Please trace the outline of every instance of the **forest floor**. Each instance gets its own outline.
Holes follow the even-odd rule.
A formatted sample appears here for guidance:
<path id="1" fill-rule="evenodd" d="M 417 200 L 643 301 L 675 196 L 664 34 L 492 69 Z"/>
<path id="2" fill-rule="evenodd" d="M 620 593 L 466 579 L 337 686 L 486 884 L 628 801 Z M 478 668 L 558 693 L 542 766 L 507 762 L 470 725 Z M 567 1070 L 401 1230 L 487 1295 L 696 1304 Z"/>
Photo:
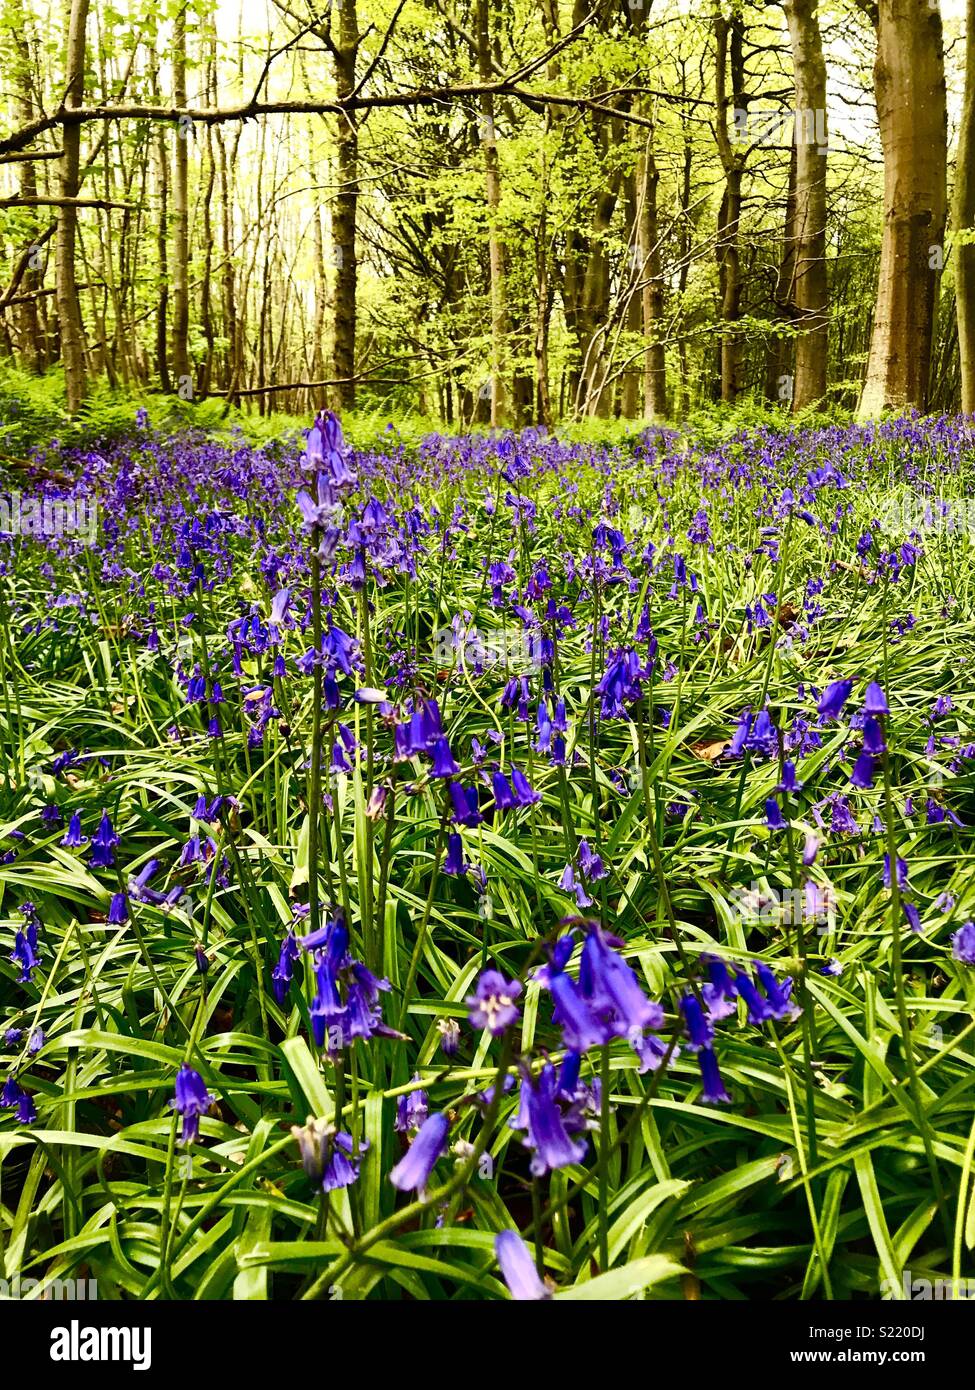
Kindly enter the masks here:
<path id="1" fill-rule="evenodd" d="M 971 1095 L 975 1027 L 973 434 L 970 423 L 939 417 L 854 426 L 617 432 L 616 439 L 363 430 L 352 448 L 329 418 L 303 439 L 158 429 L 148 415 L 29 454 L 38 420 L 8 413 L 0 513 L 0 1241 L 6 1278 L 94 1280 L 103 1298 L 622 1298 L 903 1297 L 904 1280 L 971 1277 L 975 1236 Z"/>

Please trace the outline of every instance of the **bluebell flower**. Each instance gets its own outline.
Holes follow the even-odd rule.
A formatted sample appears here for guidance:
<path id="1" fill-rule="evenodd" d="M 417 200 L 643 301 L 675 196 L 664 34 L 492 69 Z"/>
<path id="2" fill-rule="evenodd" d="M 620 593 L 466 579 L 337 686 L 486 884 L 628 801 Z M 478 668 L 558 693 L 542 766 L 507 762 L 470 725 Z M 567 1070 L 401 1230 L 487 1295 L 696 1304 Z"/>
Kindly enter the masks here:
<path id="1" fill-rule="evenodd" d="M 591 850 L 587 840 L 581 839 L 578 845 L 579 868 L 588 881 L 598 881 L 607 875 L 601 856 Z"/>
<path id="2" fill-rule="evenodd" d="M 452 777 L 460 772 L 460 768 L 453 756 L 448 740 L 443 735 L 435 740 L 432 751 L 433 761 L 431 772 L 432 777 Z"/>
<path id="3" fill-rule="evenodd" d="M 426 1119 L 406 1153 L 389 1174 L 389 1179 L 398 1190 L 407 1191 L 412 1190 L 421 1193 L 425 1190 L 436 1163 L 445 1150 L 449 1128 L 449 1121 L 445 1113 L 435 1113 Z"/>
<path id="4" fill-rule="evenodd" d="M 788 821 L 784 818 L 776 798 L 767 798 L 765 805 L 766 826 L 771 830 L 780 830 L 788 828 Z"/>
<path id="5" fill-rule="evenodd" d="M 214 1099 L 207 1091 L 202 1077 L 185 1062 L 180 1067 L 176 1078 L 174 1098 L 170 1102 L 170 1107 L 181 1116 L 183 1121 L 180 1143 L 186 1145 L 196 1142 L 199 1134 L 199 1124 L 200 1116 L 206 1113 L 214 1103 Z"/>
<path id="6" fill-rule="evenodd" d="M 857 788 L 866 790 L 872 788 L 875 774 L 875 759 L 869 752 L 864 750 L 858 756 L 850 777 L 851 784 Z"/>
<path id="7" fill-rule="evenodd" d="M 839 719 L 842 713 L 843 708 L 852 691 L 853 683 L 852 679 L 843 679 L 831 683 L 825 690 L 818 703 L 817 711 L 821 718 Z"/>
<path id="8" fill-rule="evenodd" d="M 304 1171 L 310 1182 L 328 1192 L 350 1186 L 358 1179 L 361 1160 L 369 1145 L 368 1140 L 361 1140 L 357 1151 L 349 1134 L 337 1130 L 335 1126 L 323 1118 L 308 1117 L 305 1126 L 292 1126 L 291 1133 L 299 1147 Z"/>
<path id="9" fill-rule="evenodd" d="M 525 1144 L 532 1152 L 530 1167 L 533 1176 L 541 1176 L 550 1171 L 583 1161 L 587 1148 L 586 1142 L 573 1140 L 568 1131 L 557 1100 L 557 1075 L 551 1063 L 546 1063 L 538 1077 L 523 1076 L 518 1114 L 510 1122 L 511 1128 L 526 1130 Z"/>
<path id="10" fill-rule="evenodd" d="M 474 995 L 465 1001 L 469 1010 L 469 1021 L 475 1028 L 486 1029 L 494 1036 L 498 1036 L 518 1021 L 520 1014 L 515 1002 L 522 992 L 521 984 L 517 981 L 507 981 L 499 971 L 489 968 L 480 975 Z"/>
<path id="11" fill-rule="evenodd" d="M 524 774 L 514 765 L 511 772 L 511 783 L 516 806 L 524 807 L 538 803 L 541 799 L 541 794 L 532 788 Z"/>
<path id="12" fill-rule="evenodd" d="M 702 988 L 702 994 L 710 1019 L 715 1023 L 736 1013 L 738 990 L 726 964 L 715 956 L 703 956 L 702 961 L 708 971 L 708 979 Z"/>
<path id="13" fill-rule="evenodd" d="M 909 871 L 907 862 L 898 855 L 896 863 L 897 882 L 899 889 L 904 890 L 907 885 Z M 886 889 L 891 889 L 891 870 L 889 853 L 884 855 L 883 884 Z"/>
<path id="14" fill-rule="evenodd" d="M 612 1023 L 619 1036 L 629 1036 L 648 1028 L 659 1028 L 663 1022 L 663 1010 L 646 997 L 632 969 L 609 944 L 598 925 L 593 924 L 588 931 L 583 947 L 580 970 L 580 984 L 584 998 L 604 1021 Z"/>
<path id="15" fill-rule="evenodd" d="M 716 1058 L 712 1048 L 702 1048 L 697 1054 L 703 1087 L 702 1096 L 702 1101 L 707 1104 L 722 1104 L 731 1103 L 731 1098 L 724 1086 Z"/>
<path id="16" fill-rule="evenodd" d="M 747 1006 L 749 1022 L 755 1026 L 761 1026 L 772 1017 L 770 1007 L 749 975 L 743 972 L 736 972 L 734 979 L 736 990 Z"/>
<path id="17" fill-rule="evenodd" d="M 696 1052 L 712 1046 L 714 1038 L 714 1029 L 701 1004 L 693 994 L 688 993 L 681 998 L 679 1006 L 686 1027 L 688 1039 L 687 1046 L 689 1051 Z"/>
<path id="18" fill-rule="evenodd" d="M 70 848 L 81 847 L 88 843 L 88 837 L 82 834 L 81 827 L 81 812 L 76 812 L 71 815 L 68 828 L 60 842 L 62 846 Z"/>
<path id="19" fill-rule="evenodd" d="M 440 1047 L 445 1058 L 451 1059 L 456 1056 L 459 1050 L 461 1033 L 459 1021 L 454 1018 L 438 1020 L 437 1027 L 440 1037 Z"/>
<path id="20" fill-rule="evenodd" d="M 975 967 L 975 922 L 968 921 L 951 936 L 952 952 L 955 959 L 964 964 Z"/>
<path id="21" fill-rule="evenodd" d="M 128 921 L 127 895 L 123 892 L 118 892 L 112 895 L 107 920 L 108 925 L 122 925 Z"/>
<path id="22" fill-rule="evenodd" d="M 919 933 L 923 930 L 919 912 L 915 905 L 906 900 L 902 900 L 901 905 L 904 915 L 912 932 Z"/>
<path id="23" fill-rule="evenodd" d="M 797 779 L 795 765 L 791 760 L 784 760 L 782 779 L 775 790 L 779 792 L 795 794 L 802 790 L 803 783 Z"/>
<path id="24" fill-rule="evenodd" d="M 449 783 L 449 794 L 453 809 L 453 817 L 456 822 L 469 828 L 475 828 L 482 820 L 478 805 L 478 795 L 476 787 L 466 788 L 457 782 L 453 781 Z"/>
<path id="25" fill-rule="evenodd" d="M 288 932 L 281 945 L 278 961 L 272 973 L 272 986 L 275 998 L 279 1006 L 283 1006 L 294 979 L 294 966 L 300 958 L 300 949 L 293 930 Z"/>
<path id="26" fill-rule="evenodd" d="M 796 1018 L 802 1012 L 791 997 L 792 979 L 787 977 L 780 984 L 770 968 L 760 961 L 756 965 L 756 970 L 765 992 L 770 1017 L 777 1020 L 784 1020 Z"/>
<path id="27" fill-rule="evenodd" d="M 15 1076 L 11 1074 L 0 1092 L 0 1108 L 9 1109 L 18 1109 L 18 1124 L 32 1124 L 36 1118 L 36 1110 L 32 1098 L 17 1082 Z"/>
<path id="28" fill-rule="evenodd" d="M 536 1301 L 550 1299 L 553 1294 L 538 1275 L 531 1252 L 518 1233 L 513 1230 L 506 1230 L 495 1236 L 494 1249 L 504 1280 L 514 1301 Z"/>
<path id="29" fill-rule="evenodd" d="M 447 851 L 443 863 L 443 872 L 448 875 L 461 876 L 466 875 L 470 867 L 464 858 L 462 837 L 456 832 L 451 832 L 447 838 Z"/>
<path id="30" fill-rule="evenodd" d="M 867 715 L 864 720 L 863 731 L 863 747 L 866 752 L 875 756 L 882 755 L 886 750 L 886 744 L 881 726 L 877 718 L 871 715 Z"/>
<path id="31" fill-rule="evenodd" d="M 18 978 L 18 983 L 30 983 L 34 971 L 39 964 L 38 945 L 38 922 L 35 916 L 29 915 L 26 920 L 23 928 L 15 933 L 14 947 L 10 957 L 12 962 L 20 966 L 21 973 Z"/>
<path id="32" fill-rule="evenodd" d="M 876 682 L 870 682 L 867 687 L 864 704 L 864 713 L 872 716 L 889 715 L 890 712 L 885 693 L 881 685 Z"/>
<path id="33" fill-rule="evenodd" d="M 428 1117 L 429 1111 L 429 1099 L 426 1091 L 419 1087 L 420 1078 L 418 1074 L 414 1074 L 413 1081 L 417 1084 L 417 1088 L 397 1098 L 397 1112 L 393 1130 L 404 1133 L 420 1129 Z"/>
<path id="34" fill-rule="evenodd" d="M 130 878 L 128 882 L 128 891 L 129 897 L 137 901 L 147 899 L 149 894 L 148 883 L 159 867 L 159 861 L 151 858 L 147 862 L 136 876 Z"/>
<path id="35" fill-rule="evenodd" d="M 581 1053 L 608 1042 L 613 1034 L 600 1020 L 582 995 L 578 985 L 564 972 L 549 972 L 548 984 L 554 1003 L 553 1021 L 561 1028 L 564 1045 L 574 1052 Z"/>

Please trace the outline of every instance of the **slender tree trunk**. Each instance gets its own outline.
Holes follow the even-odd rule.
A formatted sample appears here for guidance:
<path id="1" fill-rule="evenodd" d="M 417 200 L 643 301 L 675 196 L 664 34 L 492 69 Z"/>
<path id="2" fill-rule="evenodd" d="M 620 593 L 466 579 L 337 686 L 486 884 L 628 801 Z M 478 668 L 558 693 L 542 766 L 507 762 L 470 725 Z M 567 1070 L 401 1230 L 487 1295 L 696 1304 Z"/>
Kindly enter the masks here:
<path id="1" fill-rule="evenodd" d="M 884 156 L 884 224 L 877 294 L 867 371 L 858 409 L 859 418 L 868 420 L 888 408 L 899 410 L 927 407 L 934 319 L 943 250 L 946 210 L 946 98 L 941 17 L 925 0 L 881 0 L 878 9 L 878 48 L 874 72 L 877 109 Z"/>
<path id="2" fill-rule="evenodd" d="M 217 143 L 220 177 L 221 246 L 222 272 L 222 306 L 224 335 L 227 345 L 225 353 L 222 387 L 228 392 L 238 376 L 238 346 L 239 330 L 237 318 L 235 292 L 235 280 L 231 198 L 226 148 L 222 134 L 219 129 L 214 132 Z M 228 393 L 228 404 L 233 400 Z"/>
<path id="3" fill-rule="evenodd" d="M 56 250 L 56 286 L 61 338 L 61 353 L 65 378 L 67 410 L 73 415 L 78 409 L 85 395 L 85 344 L 76 277 L 76 252 L 77 208 L 71 204 L 59 208 Z M 64 106 L 69 109 L 80 106 L 83 102 L 86 46 L 86 27 L 90 0 L 69 0 Z M 81 125 L 74 124 L 63 127 L 61 174 L 61 197 L 69 199 L 77 198 L 80 185 L 80 159 Z"/>
<path id="4" fill-rule="evenodd" d="M 975 239 L 975 170 L 971 167 L 975 158 L 975 0 L 968 0 L 966 14 L 965 60 L 965 90 L 955 174 L 953 221 L 955 232 L 964 232 Z M 963 413 L 975 414 L 975 240 L 970 244 L 956 241 L 954 248 L 957 325 L 961 381 L 961 402 Z"/>
<path id="5" fill-rule="evenodd" d="M 507 419 L 506 373 L 507 331 L 506 280 L 504 252 L 498 229 L 498 215 L 501 198 L 501 178 L 496 139 L 493 95 L 485 93 L 480 97 L 481 137 L 484 158 L 486 203 L 487 207 L 491 318 L 491 397 L 490 422 L 492 426 L 502 426 Z M 483 85 L 493 80 L 490 57 L 489 0 L 476 0 L 478 78 Z"/>
<path id="6" fill-rule="evenodd" d="M 334 330 L 332 344 L 332 377 L 342 383 L 335 390 L 335 399 L 341 409 L 352 409 L 355 399 L 357 304 L 357 262 L 356 229 L 358 198 L 358 132 L 353 113 L 348 112 L 338 117 L 336 152 L 338 189 L 332 213 L 331 231 L 335 278 L 334 303 Z M 339 15 L 339 41 L 335 51 L 336 88 L 339 99 L 347 98 L 355 89 L 359 35 L 355 0 L 344 0 Z"/>
<path id="7" fill-rule="evenodd" d="M 32 251 L 22 281 L 24 291 L 29 297 L 19 306 L 16 313 L 20 353 L 27 368 L 36 372 L 42 370 L 46 362 L 45 346 L 40 331 L 37 291 L 41 288 L 43 276 L 40 265 L 34 263 L 38 258 L 37 251 Z M 16 68 L 15 81 L 19 118 L 25 126 L 34 118 L 35 110 L 31 81 L 30 60 L 26 11 L 20 0 L 16 0 L 9 12 L 11 39 L 16 48 Z M 20 194 L 25 198 L 37 197 L 38 191 L 35 165 L 30 161 L 20 164 L 19 181 Z"/>
<path id="8" fill-rule="evenodd" d="M 647 346 L 644 362 L 643 387 L 643 408 L 646 419 L 658 421 L 667 417 L 666 351 L 662 339 L 664 308 L 664 288 L 658 216 L 658 196 L 659 174 L 654 156 L 653 131 L 647 131 L 645 149 L 637 167 L 638 188 L 643 191 L 639 222 L 639 244 L 644 282 L 642 293 L 642 324 Z"/>
<path id="9" fill-rule="evenodd" d="M 685 126 L 682 155 L 679 229 L 678 238 L 679 268 L 677 290 L 677 300 L 681 314 L 678 331 L 678 353 L 680 380 L 680 398 L 683 411 L 689 411 L 691 402 L 691 384 L 689 376 L 686 325 L 684 305 L 689 276 L 692 241 L 692 217 L 691 206 L 693 163 L 693 147 L 689 130 Z M 686 91 L 685 74 L 682 67 L 681 91 Z"/>
<path id="10" fill-rule="evenodd" d="M 794 142 L 790 155 L 789 176 L 784 216 L 782 249 L 774 294 L 774 318 L 783 325 L 791 324 L 795 314 L 795 283 L 797 238 L 796 231 L 796 186 L 797 154 Z M 769 402 L 790 405 L 794 392 L 794 373 L 792 369 L 794 345 L 791 337 L 783 333 L 771 340 L 766 353 L 766 367 L 765 394 Z"/>
<path id="11" fill-rule="evenodd" d="M 828 351 L 828 292 L 826 258 L 826 182 L 827 166 L 826 71 L 817 11 L 817 0 L 786 0 L 784 7 L 788 21 L 793 61 L 796 106 L 794 140 L 796 155 L 795 208 L 795 269 L 794 286 L 795 320 L 797 331 L 793 407 L 794 411 L 819 402 L 826 395 Z"/>
<path id="12" fill-rule="evenodd" d="M 729 109 L 744 110 L 743 22 L 738 14 L 726 20 L 718 0 L 713 15 L 716 54 L 715 63 L 715 131 L 725 182 L 717 223 L 716 246 L 719 276 L 720 315 L 723 325 L 719 351 L 720 369 L 720 397 L 723 402 L 734 403 L 741 386 L 742 343 L 737 325 L 740 318 L 742 290 L 739 241 L 743 156 L 732 144 L 728 126 Z M 729 57 L 731 76 L 731 94 L 727 86 Z"/>
<path id="13" fill-rule="evenodd" d="M 322 380 L 325 375 L 325 339 L 328 305 L 328 285 L 325 266 L 324 241 L 322 231 L 322 209 L 316 204 L 312 220 L 314 260 L 316 277 L 315 286 L 315 313 L 311 362 L 312 380 Z"/>
<path id="14" fill-rule="evenodd" d="M 188 123 L 178 123 L 176 127 L 173 188 L 173 242 L 172 265 L 173 303 L 172 339 L 172 362 L 178 393 L 185 396 L 192 393 L 192 379 L 189 352 L 189 217 L 188 184 L 189 144 L 191 133 Z M 174 28 L 173 71 L 173 101 L 178 108 L 185 108 L 187 98 L 186 75 L 186 7 L 184 3 L 177 12 Z"/>

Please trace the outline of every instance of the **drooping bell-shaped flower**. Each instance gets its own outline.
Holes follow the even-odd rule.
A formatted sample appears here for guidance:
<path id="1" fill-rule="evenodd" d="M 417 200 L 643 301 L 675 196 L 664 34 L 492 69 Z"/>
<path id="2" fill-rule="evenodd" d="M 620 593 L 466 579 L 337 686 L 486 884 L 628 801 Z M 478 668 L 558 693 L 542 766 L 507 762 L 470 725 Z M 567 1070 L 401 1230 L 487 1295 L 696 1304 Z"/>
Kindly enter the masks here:
<path id="1" fill-rule="evenodd" d="M 187 1145 L 196 1142 L 199 1132 L 199 1118 L 210 1109 L 214 1102 L 213 1098 L 207 1091 L 201 1075 L 184 1062 L 180 1067 L 176 1078 L 174 1098 L 170 1102 L 171 1107 L 182 1117 L 183 1123 L 180 1144 Z"/>
<path id="2" fill-rule="evenodd" d="M 494 1248 L 502 1276 L 514 1301 L 537 1301 L 551 1299 L 552 1293 L 539 1276 L 530 1250 L 518 1233 L 513 1230 L 504 1230 L 495 1237 Z"/>
<path id="3" fill-rule="evenodd" d="M 450 1121 L 444 1113 L 436 1113 L 427 1117 L 406 1153 L 389 1174 L 389 1179 L 398 1190 L 422 1192 L 426 1187 L 436 1163 L 445 1150 Z"/>
<path id="4" fill-rule="evenodd" d="M 519 1009 L 515 1002 L 522 992 L 521 984 L 517 981 L 507 981 L 498 970 L 488 969 L 481 974 L 474 995 L 465 1001 L 469 1010 L 469 1022 L 476 1028 L 486 1028 L 494 1036 L 498 1036 L 519 1020 Z"/>
<path id="5" fill-rule="evenodd" d="M 818 703 L 817 711 L 821 718 L 839 719 L 842 713 L 843 708 L 852 691 L 853 683 L 852 679 L 843 679 L 831 683 L 826 688 Z"/>
<path id="6" fill-rule="evenodd" d="M 725 1088 L 714 1052 L 708 1048 L 703 1048 L 697 1054 L 703 1086 L 702 1101 L 707 1104 L 724 1104 L 731 1103 L 731 1098 Z"/>

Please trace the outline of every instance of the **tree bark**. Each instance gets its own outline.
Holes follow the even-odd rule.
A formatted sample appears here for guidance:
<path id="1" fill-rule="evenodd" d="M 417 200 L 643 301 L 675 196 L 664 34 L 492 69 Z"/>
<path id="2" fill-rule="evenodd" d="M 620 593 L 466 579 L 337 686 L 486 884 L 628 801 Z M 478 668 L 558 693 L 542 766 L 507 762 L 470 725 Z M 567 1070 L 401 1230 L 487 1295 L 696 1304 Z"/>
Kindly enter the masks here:
<path id="1" fill-rule="evenodd" d="M 966 12 L 965 63 L 965 90 L 955 174 L 953 221 L 954 231 L 975 237 L 975 170 L 971 167 L 975 156 L 975 0 L 968 0 Z M 961 382 L 961 404 L 964 414 L 975 414 L 975 242 L 967 244 L 956 240 L 954 248 L 957 325 Z"/>
<path id="2" fill-rule="evenodd" d="M 774 294 L 774 317 L 782 326 L 791 325 L 795 312 L 796 228 L 796 189 L 797 151 L 794 143 L 790 155 L 789 177 L 784 215 L 782 247 Z M 765 394 L 768 401 L 778 405 L 791 404 L 795 377 L 793 366 L 794 343 L 790 335 L 783 333 L 772 338 L 766 353 L 766 367 Z"/>
<path id="3" fill-rule="evenodd" d="M 65 377 L 66 403 L 69 414 L 77 413 L 85 394 L 85 344 L 76 277 L 76 253 L 77 207 L 69 200 L 59 206 L 56 252 L 56 280 L 58 313 L 60 321 L 61 354 Z M 83 105 L 86 49 L 86 28 L 90 0 L 71 0 L 68 15 L 64 104 L 67 109 Z M 80 184 L 80 160 L 81 124 L 64 126 L 60 186 L 62 200 L 77 199 Z"/>
<path id="4" fill-rule="evenodd" d="M 189 219 L 188 186 L 189 141 L 192 135 L 189 122 L 177 122 L 173 176 L 173 240 L 172 263 L 173 305 L 172 336 L 172 363 L 178 395 L 192 395 L 192 378 L 189 351 Z M 173 98 L 176 107 L 186 107 L 186 7 L 184 3 L 177 13 L 174 29 L 173 74 Z"/>
<path id="5" fill-rule="evenodd" d="M 741 316 L 742 289 L 739 241 L 744 155 L 732 145 L 728 127 L 729 109 L 744 110 L 743 22 L 738 14 L 726 19 L 717 0 L 713 15 L 715 43 L 715 132 L 725 183 L 717 221 L 716 246 L 719 280 L 720 315 L 723 325 L 719 348 L 720 400 L 734 404 L 741 387 L 742 344 L 737 324 Z M 727 91 L 729 57 L 730 57 L 731 94 Z"/>
<path id="6" fill-rule="evenodd" d="M 338 117 L 336 160 L 338 188 L 332 212 L 331 231 L 335 278 L 334 305 L 334 330 L 332 342 L 332 377 L 341 383 L 335 390 L 339 409 L 352 409 L 355 401 L 357 306 L 357 265 L 356 228 L 358 201 L 358 130 L 353 113 L 347 112 Z M 333 50 L 337 93 L 341 101 L 354 91 L 359 38 L 355 0 L 343 0 L 339 15 L 339 39 Z"/>
<path id="7" fill-rule="evenodd" d="M 877 109 L 884 157 L 884 224 L 877 294 L 867 371 L 858 410 L 860 420 L 872 418 L 887 408 L 924 410 L 927 404 L 936 299 L 941 267 L 946 213 L 947 117 L 941 17 L 925 0 L 880 0 L 877 15 L 878 48 L 874 72 Z"/>
<path id="8" fill-rule="evenodd" d="M 654 156 L 653 131 L 646 133 L 645 149 L 637 165 L 638 190 L 643 189 L 638 227 L 643 280 L 642 299 L 642 326 L 647 345 L 644 361 L 643 386 L 643 405 L 645 418 L 652 421 L 664 420 L 667 415 L 666 351 L 660 337 L 663 326 L 664 304 L 664 288 L 658 216 L 658 194 L 659 174 Z"/>
<path id="9" fill-rule="evenodd" d="M 794 317 L 797 336 L 792 407 L 797 411 L 821 401 L 827 391 L 828 330 L 828 294 L 826 256 L 826 184 L 827 164 L 826 71 L 817 11 L 817 0 L 785 0 L 784 8 L 788 21 L 793 60 L 796 109 L 794 136 L 796 162 L 794 225 L 795 233 L 794 270 Z"/>
<path id="10" fill-rule="evenodd" d="M 501 178 L 496 139 L 494 101 L 491 93 L 483 93 L 480 99 L 481 133 L 485 173 L 485 190 L 488 224 L 488 247 L 491 315 L 491 383 L 490 424 L 495 427 L 503 425 L 507 419 L 506 364 L 507 339 L 506 272 L 503 247 L 498 230 L 498 215 L 501 199 Z M 481 83 L 489 83 L 493 77 L 490 55 L 489 0 L 477 0 L 476 23 L 478 72 Z"/>
<path id="11" fill-rule="evenodd" d="M 35 242 L 28 253 L 28 260 L 23 279 L 25 293 L 18 305 L 15 317 L 18 329 L 18 345 L 21 357 L 30 371 L 40 372 L 46 364 L 46 351 L 40 328 L 37 291 L 42 287 L 43 271 L 38 263 L 40 249 Z M 31 79 L 27 13 L 20 0 L 15 0 L 7 13 L 12 43 L 16 50 L 16 72 L 11 74 L 16 90 L 18 115 L 25 125 L 34 118 L 35 108 Z M 33 163 L 23 162 L 19 174 L 20 197 L 28 202 L 38 196 L 36 169 Z"/>

